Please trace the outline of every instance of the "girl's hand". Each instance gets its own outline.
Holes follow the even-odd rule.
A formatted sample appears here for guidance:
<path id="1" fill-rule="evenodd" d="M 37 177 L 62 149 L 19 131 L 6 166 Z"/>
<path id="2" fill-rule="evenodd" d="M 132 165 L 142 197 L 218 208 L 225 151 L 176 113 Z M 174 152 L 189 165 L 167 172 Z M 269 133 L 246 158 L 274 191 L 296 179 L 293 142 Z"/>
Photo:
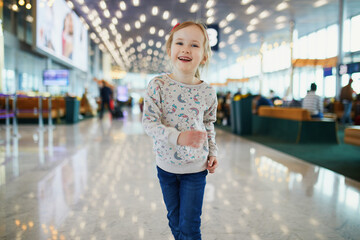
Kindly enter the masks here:
<path id="1" fill-rule="evenodd" d="M 218 162 L 215 156 L 209 156 L 208 158 L 208 162 L 207 169 L 209 172 L 210 173 L 214 173 L 216 168 L 217 168 L 218 164 Z"/>
<path id="2" fill-rule="evenodd" d="M 177 142 L 179 145 L 192 147 L 195 148 L 200 148 L 203 144 L 206 139 L 207 135 L 207 133 L 203 131 L 192 130 L 190 131 L 181 132 L 178 138 Z"/>

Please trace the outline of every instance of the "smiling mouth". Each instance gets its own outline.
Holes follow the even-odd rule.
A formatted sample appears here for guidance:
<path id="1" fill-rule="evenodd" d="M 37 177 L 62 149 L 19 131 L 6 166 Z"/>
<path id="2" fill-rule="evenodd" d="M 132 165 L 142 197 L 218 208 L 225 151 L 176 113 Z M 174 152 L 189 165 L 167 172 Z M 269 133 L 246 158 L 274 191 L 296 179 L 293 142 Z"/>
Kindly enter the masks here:
<path id="1" fill-rule="evenodd" d="M 177 58 L 181 61 L 190 62 L 192 59 L 188 57 L 179 57 Z"/>

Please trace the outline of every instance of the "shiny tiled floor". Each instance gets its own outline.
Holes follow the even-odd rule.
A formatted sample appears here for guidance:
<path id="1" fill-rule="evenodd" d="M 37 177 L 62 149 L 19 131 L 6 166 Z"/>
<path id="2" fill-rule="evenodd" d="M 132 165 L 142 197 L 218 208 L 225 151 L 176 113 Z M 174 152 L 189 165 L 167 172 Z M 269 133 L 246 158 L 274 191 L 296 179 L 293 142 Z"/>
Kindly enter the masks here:
<path id="1" fill-rule="evenodd" d="M 135 111 L 122 120 L 112 120 L 106 117 L 101 121 L 95 118 L 83 121 L 74 125 L 58 125 L 53 129 L 38 130 L 36 125 L 19 125 L 19 138 L 7 138 L 7 132 L 3 125 L 0 132 L 0 239 L 37 239 L 53 239 L 98 240 L 102 239 L 131 240 L 139 239 L 162 240 L 172 239 L 167 223 L 165 209 L 156 175 L 151 139 L 143 133 L 139 115 Z M 217 139 L 220 151 L 220 165 L 216 173 L 208 176 L 203 213 L 202 230 L 204 240 L 267 240 L 360 239 L 360 184 L 328 170 L 307 163 L 237 136 L 218 130 Z"/>

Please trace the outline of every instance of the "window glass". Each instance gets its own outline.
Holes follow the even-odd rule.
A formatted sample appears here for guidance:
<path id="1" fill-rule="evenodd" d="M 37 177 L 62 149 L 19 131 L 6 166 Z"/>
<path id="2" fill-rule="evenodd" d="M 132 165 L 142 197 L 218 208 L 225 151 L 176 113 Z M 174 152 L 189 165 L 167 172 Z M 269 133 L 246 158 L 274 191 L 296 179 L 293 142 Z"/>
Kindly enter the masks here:
<path id="1" fill-rule="evenodd" d="M 332 57 L 337 56 L 338 52 L 338 25 L 334 25 L 336 24 L 329 26 L 327 29 L 327 37 L 326 46 L 327 44 L 326 50 L 327 54 L 327 58 L 331 58 Z"/>
<path id="2" fill-rule="evenodd" d="M 360 74 L 359 72 L 357 73 L 353 73 L 352 76 L 353 81 L 352 86 L 353 90 L 357 93 L 355 94 L 360 94 Z"/>
<path id="3" fill-rule="evenodd" d="M 360 49 L 360 15 L 356 16 L 351 19 L 351 52 L 359 51 Z"/>
<path id="4" fill-rule="evenodd" d="M 351 27 L 350 23 L 350 19 L 346 19 L 344 22 L 344 26 L 343 41 L 343 51 L 345 52 L 349 52 L 350 50 L 350 27 Z"/>
<path id="5" fill-rule="evenodd" d="M 336 93 L 336 77 L 333 75 L 325 77 L 323 83 L 324 81 L 324 97 L 330 98 L 335 97 Z"/>

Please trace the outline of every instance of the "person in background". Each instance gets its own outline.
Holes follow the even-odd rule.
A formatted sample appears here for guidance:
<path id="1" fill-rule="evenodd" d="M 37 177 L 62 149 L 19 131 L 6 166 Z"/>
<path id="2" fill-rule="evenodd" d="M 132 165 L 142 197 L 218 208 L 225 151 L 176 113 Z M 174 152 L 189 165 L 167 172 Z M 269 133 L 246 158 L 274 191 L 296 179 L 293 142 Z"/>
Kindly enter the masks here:
<path id="1" fill-rule="evenodd" d="M 273 105 L 276 100 L 281 100 L 280 97 L 275 94 L 274 90 L 270 89 L 269 92 L 269 98 L 273 103 Z"/>
<path id="2" fill-rule="evenodd" d="M 224 104 L 223 111 L 224 109 L 224 118 L 223 125 L 231 126 L 230 118 L 231 108 L 231 104 L 232 98 L 231 93 L 232 92 L 228 91 L 225 96 L 223 104 Z"/>
<path id="3" fill-rule="evenodd" d="M 100 81 L 101 85 L 100 91 L 101 105 L 99 117 L 101 119 L 103 118 L 103 114 L 105 109 L 105 105 L 106 105 L 112 116 L 114 114 L 113 111 L 112 106 L 111 108 L 110 102 L 112 99 L 113 92 L 112 92 L 111 88 L 106 85 L 106 81 L 105 80 L 101 80 L 103 81 Z"/>
<path id="4" fill-rule="evenodd" d="M 216 120 L 217 100 L 216 91 L 212 86 L 201 79 L 199 69 L 207 64 L 211 55 L 209 41 L 205 27 L 200 23 L 188 21 L 174 26 L 166 43 L 166 51 L 170 59 L 173 69 L 172 73 L 158 76 L 151 80 L 147 88 L 144 107 L 143 124 L 145 131 L 154 141 L 154 150 L 156 154 L 156 161 L 158 176 L 167 210 L 167 216 L 172 234 L 176 240 L 201 240 L 201 216 L 207 173 L 214 173 L 217 166 L 217 146 L 215 140 L 215 133 L 214 124 Z"/>
<path id="5" fill-rule="evenodd" d="M 353 89 L 351 86 L 353 81 L 354 80 L 350 78 L 348 83 L 346 86 L 342 87 L 340 94 L 340 100 L 344 107 L 344 112 L 341 121 L 342 124 L 346 124 L 347 123 L 352 124 L 351 113 L 353 97 L 354 90 Z"/>
<path id="6" fill-rule="evenodd" d="M 272 101 L 264 97 L 260 94 L 259 95 L 255 95 L 253 99 L 253 114 L 258 114 L 258 110 L 260 106 L 273 106 L 273 105 Z"/>
<path id="7" fill-rule="evenodd" d="M 307 109 L 309 111 L 312 118 L 323 118 L 323 101 L 321 97 L 317 95 L 316 96 L 317 85 L 314 83 L 312 83 L 310 87 L 310 90 L 305 97 L 302 102 L 302 107 L 303 109 Z"/>
<path id="8" fill-rule="evenodd" d="M 140 97 L 139 102 L 139 106 L 141 113 L 143 113 L 144 99 L 143 97 Z"/>

